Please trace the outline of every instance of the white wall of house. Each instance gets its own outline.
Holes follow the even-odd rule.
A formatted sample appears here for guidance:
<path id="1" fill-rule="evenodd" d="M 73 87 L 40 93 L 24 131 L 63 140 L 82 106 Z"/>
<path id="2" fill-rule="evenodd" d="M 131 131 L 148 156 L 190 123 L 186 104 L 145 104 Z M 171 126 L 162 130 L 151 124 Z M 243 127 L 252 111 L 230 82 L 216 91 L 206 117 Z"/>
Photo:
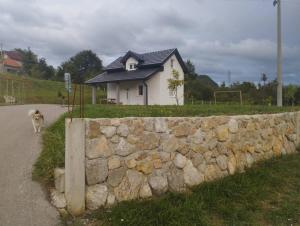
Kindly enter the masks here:
<path id="1" fill-rule="evenodd" d="M 164 71 L 160 72 L 152 77 L 147 83 L 149 82 L 149 96 L 154 94 L 154 100 L 151 104 L 168 105 L 174 105 L 176 104 L 176 100 L 174 96 L 169 94 L 171 93 L 170 92 L 168 88 L 168 79 L 172 78 L 172 71 L 173 69 L 178 71 L 179 73 L 179 79 L 184 79 L 184 73 L 182 68 L 175 54 L 174 54 L 165 62 L 164 67 Z M 179 104 L 182 105 L 184 104 L 184 86 L 179 86 L 178 91 Z M 150 105 L 150 100 L 149 99 L 149 103 Z"/>
<path id="2" fill-rule="evenodd" d="M 182 68 L 175 54 L 174 54 L 165 62 L 164 66 L 164 70 L 165 71 L 161 72 L 161 78 L 160 76 L 161 82 L 161 88 L 160 86 L 162 96 L 161 101 L 163 104 L 167 104 L 171 105 L 176 104 L 176 100 L 174 96 L 169 94 L 171 93 L 170 92 L 168 88 L 168 79 L 172 78 L 172 71 L 174 70 L 178 71 L 180 80 L 184 80 L 184 73 Z M 179 105 L 183 105 L 184 103 L 184 86 L 182 85 L 177 89 L 179 101 Z"/>
<path id="3" fill-rule="evenodd" d="M 138 81 L 133 81 L 131 82 L 124 82 L 120 83 L 120 102 L 125 105 L 144 105 L 144 97 L 143 95 L 139 95 L 139 91 L 138 89 L 139 85 L 143 86 L 143 83 Z"/>
<path id="4" fill-rule="evenodd" d="M 148 104 L 151 105 L 158 105 L 162 104 L 160 102 L 161 97 L 160 96 L 160 73 L 156 73 L 158 74 L 153 75 L 150 79 L 146 81 L 146 83 L 148 87 Z"/>
<path id="5" fill-rule="evenodd" d="M 110 99 L 117 99 L 117 84 L 115 83 L 107 83 L 107 98 Z"/>
<path id="6" fill-rule="evenodd" d="M 168 79 L 172 78 L 172 69 L 179 71 L 179 79 L 184 79 L 184 73 L 182 68 L 175 54 L 174 54 L 164 63 L 164 71 L 159 72 L 151 77 L 146 83 L 148 87 L 148 105 L 176 105 L 176 100 L 174 96 L 170 94 L 168 87 Z M 144 105 L 144 100 L 145 90 L 144 88 L 143 96 L 140 96 L 138 90 L 139 85 L 143 85 L 142 81 L 132 81 L 128 82 L 120 82 L 120 102 L 125 105 Z M 107 98 L 117 99 L 117 84 L 113 83 L 107 83 Z M 184 104 L 184 86 L 178 87 L 178 92 L 179 104 L 182 105 Z M 126 69 L 132 63 L 138 63 L 134 58 L 129 58 L 126 63 Z"/>
<path id="7" fill-rule="evenodd" d="M 120 82 L 119 85 L 120 99 L 120 103 L 126 105 L 144 105 L 144 99 L 145 91 L 143 96 L 139 95 L 139 85 L 143 85 L 143 83 L 139 81 L 131 81 L 127 82 Z M 117 84 L 115 83 L 108 83 L 107 86 L 107 98 L 117 99 Z"/>

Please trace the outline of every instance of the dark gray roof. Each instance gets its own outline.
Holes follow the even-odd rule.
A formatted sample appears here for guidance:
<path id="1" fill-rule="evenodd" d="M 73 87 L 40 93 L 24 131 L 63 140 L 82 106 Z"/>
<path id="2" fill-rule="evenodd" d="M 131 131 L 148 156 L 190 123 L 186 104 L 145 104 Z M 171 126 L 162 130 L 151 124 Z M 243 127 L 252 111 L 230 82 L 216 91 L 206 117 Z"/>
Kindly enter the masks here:
<path id="1" fill-rule="evenodd" d="M 128 54 L 132 54 L 133 58 L 134 56 L 138 56 L 138 58 L 142 60 L 139 65 L 141 67 L 155 64 L 162 64 L 167 60 L 170 55 L 176 51 L 178 50 L 174 48 L 175 49 L 171 49 L 153 52 L 146 53 L 140 54 L 130 51 L 128 51 L 125 55 L 125 56 L 117 58 L 117 59 L 108 65 L 105 69 L 108 70 L 121 69 L 125 66 L 122 64 L 122 60 L 123 58 L 128 56 Z"/>
<path id="2" fill-rule="evenodd" d="M 145 80 L 149 78 L 157 72 L 163 69 L 160 67 L 155 67 L 157 68 L 142 69 L 130 71 L 122 71 L 111 73 L 105 72 L 85 82 L 85 83 L 89 84 L 102 83 L 112 82 L 125 81 L 142 80 Z"/>

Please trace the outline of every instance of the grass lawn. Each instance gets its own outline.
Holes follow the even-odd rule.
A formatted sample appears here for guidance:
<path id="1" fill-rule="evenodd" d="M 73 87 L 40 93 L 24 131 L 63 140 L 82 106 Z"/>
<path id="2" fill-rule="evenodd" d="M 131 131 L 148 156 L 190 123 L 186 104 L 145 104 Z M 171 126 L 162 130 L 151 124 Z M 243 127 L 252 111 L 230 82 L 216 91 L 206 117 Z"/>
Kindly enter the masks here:
<path id="1" fill-rule="evenodd" d="M 69 225 L 83 225 L 82 222 L 89 219 L 93 226 L 100 225 L 152 226 L 169 225 L 176 226 L 207 225 L 227 225 L 231 226 L 246 225 L 300 225 L 300 154 L 292 155 L 270 160 L 256 164 L 253 168 L 246 170 L 246 173 L 242 173 L 227 177 L 217 181 L 203 184 L 195 188 L 188 194 L 175 194 L 169 193 L 153 200 L 135 201 L 124 202 L 117 205 L 109 210 L 105 209 L 101 209 L 87 214 L 81 218 L 74 219 L 68 218 L 63 219 L 63 223 L 69 222 Z"/>
<path id="2" fill-rule="evenodd" d="M 142 116 L 156 117 L 161 116 L 194 116 L 227 115 L 247 114 L 270 113 L 274 113 L 279 112 L 300 110 L 300 107 L 287 107 L 281 108 L 265 106 L 251 106 L 229 105 L 196 105 L 174 106 L 126 106 L 104 105 L 87 105 L 85 108 L 85 116 L 91 118 L 110 118 L 119 117 Z M 33 174 L 33 178 L 47 184 L 53 182 L 53 169 L 56 167 L 64 167 L 64 161 L 64 120 L 67 115 L 65 113 L 61 118 L 48 128 L 45 131 L 43 135 L 43 148 L 42 152 L 34 166 Z M 74 117 L 78 116 L 78 112 L 74 111 Z"/>
<path id="3" fill-rule="evenodd" d="M 23 77 L 12 74 L 6 73 L 0 73 L 0 104 L 4 104 L 4 100 L 3 96 L 7 94 L 7 79 L 10 79 L 8 85 L 8 95 L 12 95 L 12 85 L 11 80 L 14 80 L 13 85 L 13 91 L 16 98 L 17 103 L 34 104 L 34 103 L 45 104 L 62 104 L 62 99 L 58 97 L 59 91 L 65 98 L 65 104 L 67 101 L 67 93 L 65 89 L 65 85 L 64 82 L 55 81 L 49 80 L 44 80 L 31 78 L 27 76 Z M 85 103 L 91 103 L 91 87 L 86 86 L 85 93 Z M 98 99 L 105 94 L 102 92 L 98 91 Z M 24 92 L 22 92 L 22 86 L 24 80 Z M 77 92 L 77 99 L 79 99 L 79 95 Z M 72 88 L 74 91 L 74 85 Z"/>

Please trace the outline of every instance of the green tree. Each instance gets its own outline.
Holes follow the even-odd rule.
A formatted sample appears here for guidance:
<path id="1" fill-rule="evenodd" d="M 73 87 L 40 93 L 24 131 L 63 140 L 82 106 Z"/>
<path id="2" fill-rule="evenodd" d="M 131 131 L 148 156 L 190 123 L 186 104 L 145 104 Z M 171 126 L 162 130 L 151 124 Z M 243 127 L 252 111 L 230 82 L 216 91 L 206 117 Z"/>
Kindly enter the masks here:
<path id="1" fill-rule="evenodd" d="M 184 84 L 184 80 L 179 79 L 179 72 L 175 70 L 172 70 L 172 78 L 168 79 L 168 88 L 170 92 L 173 92 L 176 100 L 176 104 L 179 105 L 178 88 Z"/>
<path id="2" fill-rule="evenodd" d="M 32 76 L 33 76 L 34 67 L 38 64 L 38 56 L 29 48 L 27 49 L 15 49 L 15 50 L 20 52 L 22 56 L 23 68 L 23 70 L 27 75 Z"/>
<path id="3" fill-rule="evenodd" d="M 298 87 L 294 85 L 287 85 L 289 86 L 285 87 L 285 96 L 288 103 L 289 101 L 292 105 L 293 106 L 295 102 L 295 95 L 298 89 Z"/>
<path id="4" fill-rule="evenodd" d="M 48 65 L 45 59 L 46 58 L 40 58 L 37 63 L 32 66 L 30 70 L 30 76 L 36 78 L 48 80 L 51 80 L 55 78 L 55 70 L 52 65 Z"/>
<path id="5" fill-rule="evenodd" d="M 67 61 L 63 63 L 62 63 L 60 67 L 58 67 L 57 77 L 59 80 L 63 80 L 63 75 L 67 72 L 71 74 L 73 82 L 80 83 L 100 73 L 101 73 L 102 69 L 103 69 L 102 62 L 95 53 L 90 50 L 85 50 L 78 53 Z"/>

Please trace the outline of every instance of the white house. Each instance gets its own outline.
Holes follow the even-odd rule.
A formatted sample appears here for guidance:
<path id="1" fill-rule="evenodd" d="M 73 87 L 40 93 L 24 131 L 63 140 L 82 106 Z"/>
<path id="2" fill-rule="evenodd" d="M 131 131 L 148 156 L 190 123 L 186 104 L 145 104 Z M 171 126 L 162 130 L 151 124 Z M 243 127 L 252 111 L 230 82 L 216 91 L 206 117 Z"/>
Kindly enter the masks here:
<path id="1" fill-rule="evenodd" d="M 184 79 L 184 74 L 186 71 L 185 65 L 177 49 L 169 49 L 167 50 L 139 54 L 131 51 L 129 51 L 123 56 L 118 58 L 106 67 L 104 73 L 101 74 L 87 81 L 86 83 L 93 86 L 93 104 L 95 104 L 96 89 L 97 85 L 105 83 L 107 86 L 107 99 L 123 105 L 173 105 L 177 103 L 174 94 L 168 90 L 168 79 L 172 78 L 172 71 L 175 70 L 179 72 L 179 79 Z M 178 90 L 179 105 L 184 105 L 184 86 L 180 86 Z"/>

